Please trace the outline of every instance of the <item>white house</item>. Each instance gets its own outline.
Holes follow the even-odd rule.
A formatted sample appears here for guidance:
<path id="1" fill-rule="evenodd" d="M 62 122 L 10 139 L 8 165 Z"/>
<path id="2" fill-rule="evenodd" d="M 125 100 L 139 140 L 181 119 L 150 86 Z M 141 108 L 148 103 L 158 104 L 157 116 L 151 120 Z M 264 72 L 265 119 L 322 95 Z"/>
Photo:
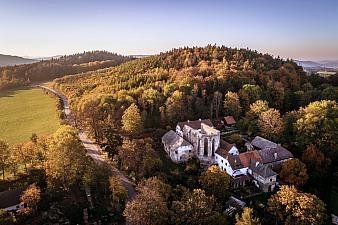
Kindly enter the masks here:
<path id="1" fill-rule="evenodd" d="M 165 134 L 162 138 L 162 142 L 165 150 L 173 162 L 183 162 L 188 160 L 193 157 L 193 146 L 188 142 L 178 135 L 172 130 L 171 130 Z"/>
<path id="2" fill-rule="evenodd" d="M 14 189 L 1 192 L 0 193 L 0 209 L 2 209 L 6 211 L 15 211 L 21 209 L 25 207 L 24 203 L 21 201 L 21 197 L 26 189 L 27 188 L 20 188 L 18 189 Z"/>

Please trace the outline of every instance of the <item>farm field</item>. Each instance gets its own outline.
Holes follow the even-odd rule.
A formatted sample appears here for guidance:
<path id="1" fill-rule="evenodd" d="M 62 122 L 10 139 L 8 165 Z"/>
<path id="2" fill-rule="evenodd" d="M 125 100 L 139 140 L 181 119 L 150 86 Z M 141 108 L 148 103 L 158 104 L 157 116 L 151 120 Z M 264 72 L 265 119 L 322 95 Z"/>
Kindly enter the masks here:
<path id="1" fill-rule="evenodd" d="M 24 89 L 18 89 L 0 92 L 0 139 L 3 139 L 10 144 L 20 143 L 26 141 L 31 137 L 32 133 L 36 133 L 38 135 L 46 135 L 52 133 L 60 126 L 56 104 L 56 100 L 43 93 L 42 89 L 36 88 L 26 88 Z"/>

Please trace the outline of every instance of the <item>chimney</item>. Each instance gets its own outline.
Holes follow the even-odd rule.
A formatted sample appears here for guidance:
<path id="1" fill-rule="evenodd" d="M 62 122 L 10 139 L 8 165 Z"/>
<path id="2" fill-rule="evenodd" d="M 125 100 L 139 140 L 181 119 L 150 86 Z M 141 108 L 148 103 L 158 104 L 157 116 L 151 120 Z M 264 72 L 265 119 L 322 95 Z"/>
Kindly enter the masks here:
<path id="1" fill-rule="evenodd" d="M 257 162 L 256 160 L 255 166 L 257 167 L 259 164 L 258 160 Z"/>
<path id="2" fill-rule="evenodd" d="M 201 121 L 201 118 L 199 118 L 199 121 Z"/>
<path id="3" fill-rule="evenodd" d="M 188 124 L 190 121 L 191 120 L 187 120 Z"/>
<path id="4" fill-rule="evenodd" d="M 277 152 L 275 152 L 274 154 L 274 158 L 276 161 L 277 157 Z"/>

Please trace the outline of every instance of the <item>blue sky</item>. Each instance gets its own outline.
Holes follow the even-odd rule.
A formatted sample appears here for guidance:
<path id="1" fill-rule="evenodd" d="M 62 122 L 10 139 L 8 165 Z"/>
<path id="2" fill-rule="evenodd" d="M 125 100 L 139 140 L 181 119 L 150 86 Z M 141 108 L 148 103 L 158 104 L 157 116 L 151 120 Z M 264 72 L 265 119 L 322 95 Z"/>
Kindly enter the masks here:
<path id="1" fill-rule="evenodd" d="M 0 53 L 24 56 L 49 56 L 61 54 L 69 54 L 91 50 L 106 50 L 123 54 L 153 54 L 173 48 L 185 46 L 204 46 L 208 44 L 215 44 L 233 47 L 246 47 L 286 58 L 321 60 L 325 59 L 338 59 L 338 1 L 312 0 L 277 1 L 271 0 L 225 0 L 221 1 L 165 0 L 161 1 L 141 0 L 98 0 L 94 1 L 78 0 L 0 0 Z"/>

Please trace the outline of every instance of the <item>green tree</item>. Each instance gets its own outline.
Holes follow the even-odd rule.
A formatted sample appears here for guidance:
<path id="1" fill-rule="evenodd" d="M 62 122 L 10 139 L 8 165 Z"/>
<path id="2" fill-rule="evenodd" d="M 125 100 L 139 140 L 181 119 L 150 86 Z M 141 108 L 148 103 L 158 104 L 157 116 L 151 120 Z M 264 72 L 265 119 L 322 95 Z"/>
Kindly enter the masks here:
<path id="1" fill-rule="evenodd" d="M 238 118 L 240 115 L 242 110 L 239 99 L 238 94 L 234 92 L 230 92 L 230 91 L 225 94 L 224 103 L 225 116 L 226 115 L 232 115 L 236 118 Z"/>
<path id="2" fill-rule="evenodd" d="M 142 118 L 140 114 L 140 110 L 138 109 L 137 105 L 133 103 L 124 111 L 122 118 L 122 122 L 123 126 L 122 127 L 123 131 L 132 136 L 137 135 L 141 133 L 143 129 L 143 123 Z"/>
<path id="3" fill-rule="evenodd" d="M 235 225 L 261 225 L 258 218 L 256 218 L 253 214 L 253 209 L 251 208 L 245 207 L 241 216 L 240 217 L 237 213 L 236 217 L 236 221 Z"/>
<path id="4" fill-rule="evenodd" d="M 298 224 L 302 225 L 315 224 L 323 224 L 326 216 L 325 211 L 325 205 L 319 198 L 314 195 L 306 193 L 299 192 L 295 187 L 285 186 L 284 184 L 276 194 L 272 195 L 268 201 L 268 209 L 272 214 L 276 216 L 278 220 L 287 224 Z"/>
<path id="5" fill-rule="evenodd" d="M 223 204 L 224 203 L 225 203 L 228 198 L 229 193 L 229 189 L 230 179 L 228 175 L 225 171 L 220 170 L 219 166 L 214 165 L 210 167 L 209 167 L 207 171 L 203 172 L 200 178 L 200 182 L 202 186 L 202 187 L 208 195 L 212 195 L 219 201 Z"/>
<path id="6" fill-rule="evenodd" d="M 10 156 L 10 150 L 9 145 L 5 141 L 0 139 L 0 168 L 2 171 L 2 176 L 4 181 L 5 177 L 5 171 L 8 166 L 8 160 Z"/>
<path id="7" fill-rule="evenodd" d="M 282 166 L 282 171 L 281 169 L 280 175 L 281 179 L 285 181 L 287 184 L 294 185 L 298 187 L 302 186 L 307 182 L 308 178 L 307 172 L 306 165 L 299 160 L 297 159 L 293 159 L 286 161 Z"/>

